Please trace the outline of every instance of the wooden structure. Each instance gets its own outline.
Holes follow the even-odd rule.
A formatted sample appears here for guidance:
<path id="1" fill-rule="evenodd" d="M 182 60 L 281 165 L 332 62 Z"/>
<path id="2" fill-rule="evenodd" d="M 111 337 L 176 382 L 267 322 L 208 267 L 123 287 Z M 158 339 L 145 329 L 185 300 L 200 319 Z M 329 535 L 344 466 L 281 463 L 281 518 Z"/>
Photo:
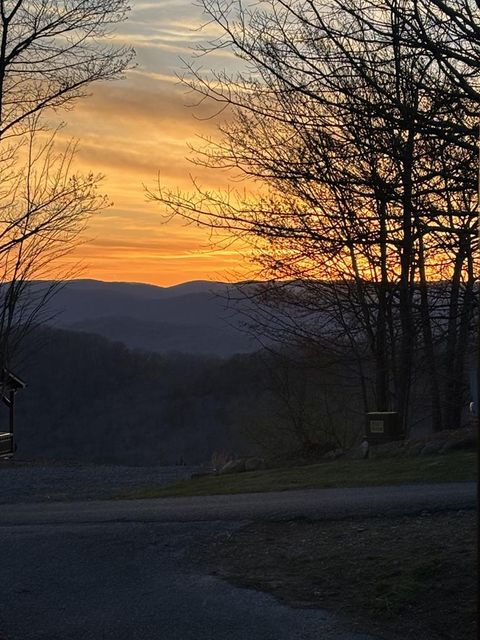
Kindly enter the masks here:
<path id="1" fill-rule="evenodd" d="M 26 384 L 19 378 L 5 368 L 2 373 L 2 377 L 0 390 L 1 396 L 1 401 L 8 407 L 9 411 L 8 430 L 0 430 L 0 456 L 11 455 L 15 451 L 14 436 L 14 419 L 15 395 L 18 390 L 25 388 Z M 3 427 L 0 424 L 0 429 Z"/>
<path id="2" fill-rule="evenodd" d="M 366 439 L 370 445 L 377 445 L 404 439 L 405 435 L 401 427 L 398 417 L 398 412 L 370 412 L 366 414 L 367 419 L 366 430 Z"/>

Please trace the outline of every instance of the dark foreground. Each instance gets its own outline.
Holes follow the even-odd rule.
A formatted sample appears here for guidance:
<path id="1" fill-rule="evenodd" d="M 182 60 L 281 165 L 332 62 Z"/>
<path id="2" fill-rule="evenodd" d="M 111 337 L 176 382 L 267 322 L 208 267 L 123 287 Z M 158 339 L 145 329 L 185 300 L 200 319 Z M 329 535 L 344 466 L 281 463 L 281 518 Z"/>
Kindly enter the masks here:
<path id="1" fill-rule="evenodd" d="M 0 509 L 1 590 L 0 605 L 0 639 L 15 640 L 210 640 L 217 638 L 232 640 L 379 640 L 387 637 L 382 630 L 356 618 L 355 612 L 332 606 L 332 601 L 319 599 L 314 603 L 316 608 L 297 608 L 255 589 L 246 589 L 213 576 L 211 549 L 218 539 L 229 545 L 231 557 L 245 558 L 245 572 L 250 566 L 246 560 L 251 551 L 264 555 L 282 539 L 281 529 L 273 530 L 262 538 L 237 538 L 255 530 L 242 527 L 300 527 L 309 523 L 291 520 L 306 517 L 316 521 L 317 527 L 348 526 L 358 518 L 384 523 L 391 517 L 403 517 L 409 512 L 417 515 L 427 508 L 435 512 L 468 511 L 475 506 L 475 485 L 470 482 L 447 485 L 312 491 L 139 501 L 108 501 L 72 503 L 3 504 Z M 415 628 L 410 635 L 396 635 L 397 640 L 419 639 Z M 275 592 L 270 586 L 250 584 Z M 303 532 L 296 539 L 307 539 Z"/>
<path id="2" fill-rule="evenodd" d="M 232 523 L 110 523 L 106 524 L 0 527 L 1 548 L 9 551 L 2 559 L 2 595 L 0 599 L 0 638 L 8 640 L 212 640 L 216 639 L 247 640 L 371 640 L 375 637 L 362 633 L 351 634 L 345 631 L 335 617 L 325 611 L 313 610 L 307 612 L 282 605 L 271 596 L 231 585 L 210 575 L 204 566 L 191 562 L 191 546 L 218 533 L 229 534 L 238 526 Z"/>
<path id="3" fill-rule="evenodd" d="M 145 490 L 152 486 L 161 487 L 189 478 L 196 468 L 181 466 L 160 466 L 138 467 L 114 465 L 60 464 L 32 462 L 5 459 L 0 458 L 0 505 L 15 502 L 45 502 L 96 499 L 109 499 L 123 492 Z"/>
<path id="4" fill-rule="evenodd" d="M 253 523 L 235 532 L 204 541 L 202 547 L 195 551 L 207 561 L 211 572 L 235 584 L 255 588 L 275 595 L 280 601 L 299 607 L 325 608 L 348 619 L 350 629 L 365 629 L 384 638 L 398 638 L 420 640 L 474 640 L 477 636 L 477 596 L 476 515 L 475 511 L 449 511 L 436 513 L 425 512 L 420 515 L 384 518 L 363 518 L 330 522 L 306 521 Z"/>

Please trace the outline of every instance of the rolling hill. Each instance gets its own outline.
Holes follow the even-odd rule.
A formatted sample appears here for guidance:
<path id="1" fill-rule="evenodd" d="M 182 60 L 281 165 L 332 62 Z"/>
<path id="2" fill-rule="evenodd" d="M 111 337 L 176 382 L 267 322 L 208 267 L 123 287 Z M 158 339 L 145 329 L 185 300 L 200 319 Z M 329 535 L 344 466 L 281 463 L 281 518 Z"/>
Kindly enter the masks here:
<path id="1" fill-rule="evenodd" d="M 72 280 L 64 283 L 49 303 L 44 314 L 51 326 L 101 335 L 111 340 L 119 341 L 132 348 L 161 353 L 176 352 L 211 355 L 225 357 L 238 353 L 247 353 L 258 349 L 258 343 L 242 330 L 243 317 L 240 311 L 248 309 L 247 301 L 232 301 L 232 285 L 219 282 L 193 281 L 170 287 L 161 287 L 137 283 L 105 282 L 94 280 Z M 38 292 L 50 284 L 46 282 L 31 283 L 32 292 Z"/>

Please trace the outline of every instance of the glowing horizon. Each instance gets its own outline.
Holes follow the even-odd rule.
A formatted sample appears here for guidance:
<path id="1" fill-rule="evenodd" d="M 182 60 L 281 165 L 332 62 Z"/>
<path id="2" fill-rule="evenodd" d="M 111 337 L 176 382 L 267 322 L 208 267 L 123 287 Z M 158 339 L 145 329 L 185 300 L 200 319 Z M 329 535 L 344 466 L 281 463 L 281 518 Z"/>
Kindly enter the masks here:
<path id="1" fill-rule="evenodd" d="M 133 45 L 137 53 L 137 67 L 127 73 L 125 79 L 91 86 L 91 96 L 77 101 L 73 110 L 61 115 L 65 120 L 65 126 L 60 132 L 60 140 L 79 139 L 77 165 L 80 170 L 104 174 L 101 191 L 107 194 L 114 205 L 92 218 L 80 244 L 73 253 L 63 260 L 62 267 L 77 269 L 79 264 L 84 266 L 78 276 L 92 279 L 143 282 L 165 286 L 190 280 L 229 280 L 246 278 L 251 267 L 234 248 L 213 247 L 208 229 L 185 225 L 180 219 L 164 223 L 160 205 L 146 200 L 145 187 L 154 188 L 158 177 L 166 188 L 190 190 L 192 177 L 198 178 L 203 185 L 211 188 L 226 187 L 228 180 L 227 175 L 194 165 L 187 159 L 190 144 L 200 135 L 214 134 L 216 124 L 211 120 L 199 120 L 202 113 L 187 106 L 192 100 L 177 78 L 182 66 L 180 56 L 189 56 L 196 41 L 207 36 L 197 31 L 202 22 L 200 10 L 189 0 L 164 0 L 159 5 L 149 2 L 133 2 L 130 17 L 117 31 L 115 39 Z"/>

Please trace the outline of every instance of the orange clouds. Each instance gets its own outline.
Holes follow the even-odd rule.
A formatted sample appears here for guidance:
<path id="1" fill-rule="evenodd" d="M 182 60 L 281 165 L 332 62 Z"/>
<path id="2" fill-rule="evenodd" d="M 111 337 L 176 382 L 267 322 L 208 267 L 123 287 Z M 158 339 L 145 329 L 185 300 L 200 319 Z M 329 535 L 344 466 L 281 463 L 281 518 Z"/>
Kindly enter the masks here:
<path id="1" fill-rule="evenodd" d="M 117 280 L 135 280 L 165 285 L 192 279 L 223 279 L 246 272 L 247 267 L 234 249 L 213 250 L 207 230 L 174 220 L 166 224 L 161 207 L 156 203 L 147 201 L 144 185 L 154 189 L 159 176 L 163 187 L 188 191 L 192 186 L 191 178 L 195 177 L 204 186 L 210 188 L 226 187 L 229 180 L 227 175 L 196 166 L 189 161 L 189 145 L 199 142 L 198 136 L 214 135 L 217 123 L 208 118 L 215 110 L 210 104 L 194 110 L 188 106 L 195 100 L 176 79 L 175 74 L 182 71 L 178 53 L 185 55 L 189 47 L 204 37 L 196 28 L 201 22 L 201 16 L 196 16 L 190 0 L 163 0 L 163 3 L 137 2 L 130 20 L 125 23 L 115 37 L 122 42 L 128 41 L 137 48 L 139 66 L 128 73 L 125 80 L 92 86 L 92 96 L 78 101 L 74 109 L 66 114 L 66 124 L 60 135 L 65 140 L 72 137 L 79 140 L 77 163 L 79 170 L 105 174 L 103 188 L 113 202 L 113 206 L 92 219 L 85 234 L 83 242 L 68 260 L 68 265 L 80 260 L 84 265 L 83 277 Z"/>
<path id="2" fill-rule="evenodd" d="M 201 238 L 179 239 L 167 231 L 163 237 L 159 237 L 152 241 L 126 240 L 121 237 L 106 240 L 99 238 L 91 240 L 69 257 L 65 264 L 71 267 L 81 264 L 86 267 L 81 275 L 107 280 L 132 281 L 166 285 L 172 285 L 186 280 L 203 279 L 240 279 L 245 273 L 238 270 L 238 255 L 235 251 L 210 249 L 201 243 Z"/>

